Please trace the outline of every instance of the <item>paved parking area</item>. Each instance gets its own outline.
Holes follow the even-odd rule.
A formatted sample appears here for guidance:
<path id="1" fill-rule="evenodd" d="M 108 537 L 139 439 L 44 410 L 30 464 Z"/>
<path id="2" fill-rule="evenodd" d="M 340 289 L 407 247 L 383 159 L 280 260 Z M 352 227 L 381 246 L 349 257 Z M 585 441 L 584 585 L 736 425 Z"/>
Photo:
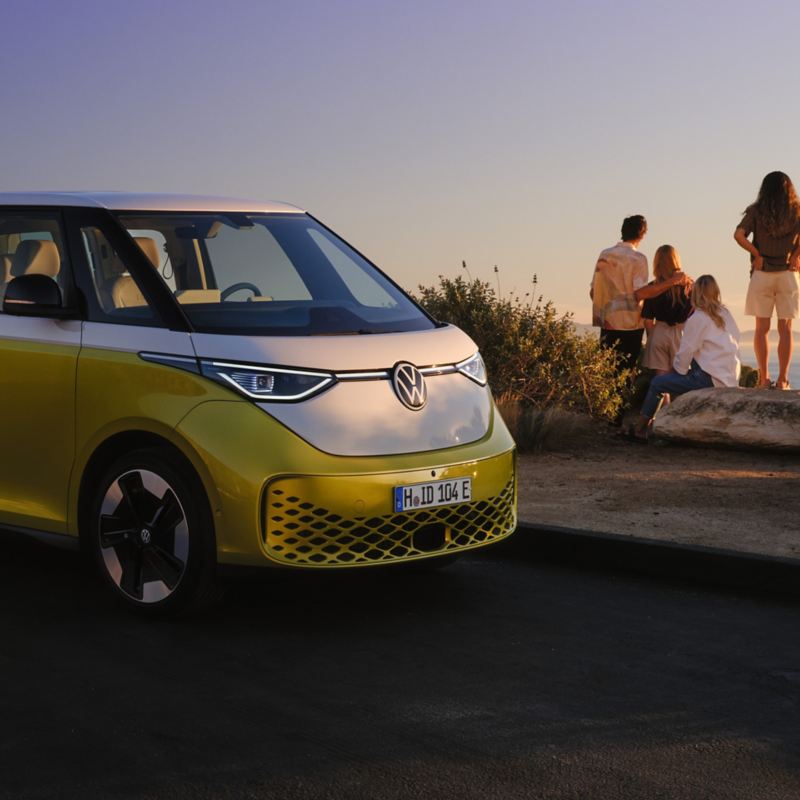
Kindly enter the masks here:
<path id="1" fill-rule="evenodd" d="M 800 797 L 800 603 L 717 592 L 678 584 L 515 561 L 503 555 L 471 556 L 438 573 L 387 571 L 333 576 L 285 574 L 235 588 L 224 607 L 202 618 L 162 624 L 143 621 L 111 606 L 75 556 L 24 542 L 3 542 L 0 555 L 0 798 L 483 798 L 748 798 Z"/>

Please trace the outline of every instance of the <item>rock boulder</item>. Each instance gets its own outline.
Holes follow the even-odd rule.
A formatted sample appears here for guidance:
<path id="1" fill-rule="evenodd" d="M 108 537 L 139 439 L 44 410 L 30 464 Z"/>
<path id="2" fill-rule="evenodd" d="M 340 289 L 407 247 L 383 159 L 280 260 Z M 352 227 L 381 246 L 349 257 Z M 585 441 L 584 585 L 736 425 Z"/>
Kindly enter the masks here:
<path id="1" fill-rule="evenodd" d="M 672 441 L 745 448 L 759 448 L 800 452 L 800 392 L 735 388 L 717 388 L 693 391 L 681 396 L 659 412 L 654 423 L 654 431 L 659 438 Z"/>

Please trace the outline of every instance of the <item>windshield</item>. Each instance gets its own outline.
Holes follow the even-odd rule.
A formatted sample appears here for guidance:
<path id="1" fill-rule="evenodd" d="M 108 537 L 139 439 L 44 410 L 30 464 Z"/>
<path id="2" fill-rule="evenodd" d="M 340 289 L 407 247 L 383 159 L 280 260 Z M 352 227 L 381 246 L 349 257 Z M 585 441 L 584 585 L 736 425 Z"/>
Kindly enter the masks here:
<path id="1" fill-rule="evenodd" d="M 396 286 L 338 237 L 305 214 L 139 213 L 119 213 L 119 219 L 159 271 L 196 331 L 256 335 L 334 335 L 412 331 L 432 328 L 435 324 Z"/>

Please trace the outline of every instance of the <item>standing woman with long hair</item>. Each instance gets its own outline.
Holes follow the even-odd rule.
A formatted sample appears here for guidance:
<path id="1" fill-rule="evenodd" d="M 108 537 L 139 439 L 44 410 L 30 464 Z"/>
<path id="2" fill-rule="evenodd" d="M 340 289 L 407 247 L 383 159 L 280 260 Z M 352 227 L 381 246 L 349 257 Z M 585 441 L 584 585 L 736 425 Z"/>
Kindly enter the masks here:
<path id="1" fill-rule="evenodd" d="M 682 270 L 680 256 L 672 245 L 662 245 L 656 250 L 653 260 L 653 271 L 655 280 L 635 292 L 637 300 L 643 300 L 642 316 L 647 332 L 647 340 L 642 365 L 658 374 L 664 374 L 670 371 L 679 347 L 684 324 L 691 310 L 689 291 L 693 282 Z"/>
<path id="2" fill-rule="evenodd" d="M 759 387 L 789 389 L 788 372 L 793 350 L 792 320 L 800 315 L 800 280 L 797 275 L 800 268 L 800 201 L 791 180 L 785 173 L 776 171 L 766 175 L 762 182 L 756 201 L 748 207 L 734 234 L 735 241 L 751 254 L 751 276 L 746 299 L 745 313 L 756 318 L 754 341 L 754 349 L 759 371 Z M 769 333 L 773 312 L 777 312 L 779 337 L 778 350 L 779 367 L 777 381 L 773 385 L 769 373 Z"/>
<path id="3" fill-rule="evenodd" d="M 672 398 L 693 390 L 716 387 L 737 387 L 740 369 L 738 354 L 739 330 L 729 310 L 723 305 L 718 284 L 712 275 L 701 275 L 694 284 L 691 293 L 692 312 L 685 324 L 680 346 L 673 362 L 673 371 L 653 378 L 641 410 L 641 415 L 631 434 L 635 440 L 646 441 L 648 429 L 665 394 Z"/>

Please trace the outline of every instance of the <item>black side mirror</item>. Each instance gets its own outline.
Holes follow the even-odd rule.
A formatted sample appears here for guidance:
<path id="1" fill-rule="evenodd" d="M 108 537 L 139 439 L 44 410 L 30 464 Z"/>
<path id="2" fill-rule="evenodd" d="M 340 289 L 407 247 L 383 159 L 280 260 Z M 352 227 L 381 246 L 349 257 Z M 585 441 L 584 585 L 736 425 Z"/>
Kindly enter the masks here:
<path id="1" fill-rule="evenodd" d="M 59 317 L 72 316 L 72 310 L 64 309 L 60 289 L 56 281 L 47 275 L 37 274 L 27 274 L 13 278 L 7 286 L 3 302 L 3 313 L 13 315 L 37 317 Z"/>

